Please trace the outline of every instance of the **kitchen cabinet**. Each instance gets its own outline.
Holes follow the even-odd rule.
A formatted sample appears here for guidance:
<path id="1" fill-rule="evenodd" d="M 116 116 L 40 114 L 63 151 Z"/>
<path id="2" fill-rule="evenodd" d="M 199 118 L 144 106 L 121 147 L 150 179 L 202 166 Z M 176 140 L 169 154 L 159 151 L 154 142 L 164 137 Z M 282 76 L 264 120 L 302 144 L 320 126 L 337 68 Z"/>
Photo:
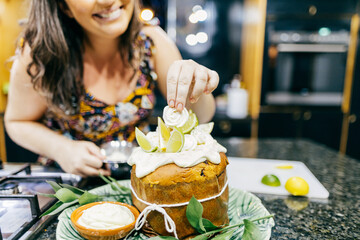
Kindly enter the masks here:
<path id="1" fill-rule="evenodd" d="M 309 15 L 338 15 L 339 13 L 344 14 L 356 14 L 356 9 L 358 2 L 357 0 L 341 0 L 343 1 L 335 0 L 326 0 L 328 1 L 314 0 L 291 1 L 291 3 L 287 0 L 268 0 L 268 14 L 273 15 Z"/>
<path id="2" fill-rule="evenodd" d="M 338 150 L 340 145 L 341 129 L 343 115 L 340 110 L 337 111 L 325 109 L 303 109 L 299 108 L 291 112 L 273 112 L 261 113 L 259 119 L 259 137 L 270 138 L 268 137 L 285 138 L 307 138 Z"/>

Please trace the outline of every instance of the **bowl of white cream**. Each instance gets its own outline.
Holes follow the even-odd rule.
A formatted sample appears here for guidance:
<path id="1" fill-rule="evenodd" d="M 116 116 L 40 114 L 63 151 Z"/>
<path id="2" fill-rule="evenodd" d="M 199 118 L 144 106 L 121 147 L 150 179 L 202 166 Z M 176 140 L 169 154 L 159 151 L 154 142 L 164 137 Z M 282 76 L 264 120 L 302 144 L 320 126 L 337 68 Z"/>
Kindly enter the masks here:
<path id="1" fill-rule="evenodd" d="M 111 174 L 113 178 L 120 179 L 130 179 L 130 174 L 131 166 L 127 165 L 127 161 L 133 150 L 135 146 L 132 142 L 122 141 L 112 141 L 105 143 L 100 146 L 102 155 L 106 156 L 105 161 L 104 159 L 105 167 L 111 170 Z"/>
<path id="2" fill-rule="evenodd" d="M 126 236 L 134 227 L 139 214 L 138 210 L 134 207 L 124 203 L 118 202 L 105 201 L 103 202 L 96 202 L 84 205 L 74 210 L 70 217 L 73 225 L 78 232 L 86 239 L 99 240 L 103 240 L 118 239 Z"/>

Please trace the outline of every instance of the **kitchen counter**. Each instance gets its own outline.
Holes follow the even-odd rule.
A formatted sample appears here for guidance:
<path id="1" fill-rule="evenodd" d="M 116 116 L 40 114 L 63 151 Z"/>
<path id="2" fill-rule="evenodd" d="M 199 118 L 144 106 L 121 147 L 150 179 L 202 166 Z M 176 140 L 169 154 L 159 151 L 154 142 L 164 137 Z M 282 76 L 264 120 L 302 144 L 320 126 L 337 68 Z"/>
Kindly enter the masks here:
<path id="1" fill-rule="evenodd" d="M 272 231 L 272 239 L 360 239 L 360 216 L 359 212 L 360 206 L 360 161 L 342 155 L 337 152 L 326 147 L 309 141 L 301 140 L 269 139 L 254 140 L 235 138 L 219 139 L 217 140 L 228 149 L 227 155 L 241 157 L 275 159 L 303 161 L 307 166 L 330 193 L 329 199 L 321 201 L 310 199 L 303 197 L 283 197 L 272 195 L 256 194 L 261 200 L 270 213 L 275 214 L 275 226 Z M 55 219 L 36 239 L 55 239 L 56 223 Z"/>

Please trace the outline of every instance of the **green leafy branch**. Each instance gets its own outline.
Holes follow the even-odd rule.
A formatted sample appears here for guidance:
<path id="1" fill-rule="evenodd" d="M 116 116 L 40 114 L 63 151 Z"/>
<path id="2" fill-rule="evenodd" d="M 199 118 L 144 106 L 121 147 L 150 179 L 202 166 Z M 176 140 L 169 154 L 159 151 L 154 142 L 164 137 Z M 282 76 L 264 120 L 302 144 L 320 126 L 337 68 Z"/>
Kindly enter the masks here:
<path id="1" fill-rule="evenodd" d="M 54 215 L 71 206 L 75 204 L 85 205 L 85 204 L 94 202 L 102 200 L 106 196 L 94 194 L 76 187 L 67 184 L 57 183 L 53 181 L 45 181 L 49 183 L 55 192 L 54 194 L 49 194 L 39 193 L 37 194 L 47 197 L 56 198 L 59 200 L 55 204 L 42 214 L 40 217 L 47 215 Z M 100 174 L 100 178 L 104 180 L 106 183 L 110 184 L 112 190 L 119 193 L 117 196 L 119 197 L 119 201 L 126 200 L 126 196 L 130 195 L 130 189 L 123 186 L 117 182 L 114 178 L 110 177 L 106 177 Z"/>
<path id="2" fill-rule="evenodd" d="M 241 239 L 246 240 L 261 239 L 261 233 L 258 227 L 255 222 L 266 219 L 273 218 L 275 215 L 270 215 L 255 219 L 249 220 L 250 219 L 245 219 L 240 223 L 224 227 L 220 226 L 220 227 L 216 226 L 209 220 L 202 217 L 203 211 L 203 207 L 201 203 L 194 197 L 192 197 L 186 209 L 186 215 L 188 220 L 192 227 L 196 229 L 199 233 L 201 234 L 192 239 L 195 240 L 206 240 L 211 238 L 213 240 L 229 240 L 238 227 L 244 226 L 244 232 Z M 176 238 L 169 236 L 158 236 L 150 239 L 154 240 L 176 240 Z"/>

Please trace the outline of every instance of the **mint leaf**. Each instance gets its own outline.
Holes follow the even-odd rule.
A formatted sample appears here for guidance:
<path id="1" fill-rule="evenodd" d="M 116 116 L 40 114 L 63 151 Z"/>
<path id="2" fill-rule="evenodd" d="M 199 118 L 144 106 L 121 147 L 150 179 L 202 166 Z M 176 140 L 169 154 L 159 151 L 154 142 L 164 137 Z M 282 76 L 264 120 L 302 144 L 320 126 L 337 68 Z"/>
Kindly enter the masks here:
<path id="1" fill-rule="evenodd" d="M 244 227 L 245 225 L 244 232 L 242 238 L 244 240 L 254 240 L 261 239 L 261 233 L 257 225 L 251 221 L 247 219 L 244 219 Z"/>
<path id="2" fill-rule="evenodd" d="M 186 209 L 186 215 L 188 220 L 192 227 L 194 227 L 197 231 L 201 233 L 205 232 L 205 229 L 203 225 L 202 219 L 203 207 L 201 203 L 193 196 L 192 197 Z"/>
<path id="3" fill-rule="evenodd" d="M 55 193 L 55 197 L 59 199 L 61 202 L 66 203 L 71 202 L 78 199 L 78 196 L 70 190 L 65 188 L 61 188 Z"/>
<path id="4" fill-rule="evenodd" d="M 79 204 L 82 205 L 89 203 L 96 202 L 99 197 L 100 196 L 91 193 L 87 191 L 86 191 L 80 196 L 79 200 Z"/>
<path id="5" fill-rule="evenodd" d="M 59 184 L 53 181 L 46 181 L 47 183 L 51 185 L 51 186 L 55 192 L 62 188 Z"/>
<path id="6" fill-rule="evenodd" d="M 235 231 L 236 230 L 232 230 L 230 231 L 224 232 L 218 235 L 211 239 L 214 240 L 230 240 L 232 236 Z"/>

